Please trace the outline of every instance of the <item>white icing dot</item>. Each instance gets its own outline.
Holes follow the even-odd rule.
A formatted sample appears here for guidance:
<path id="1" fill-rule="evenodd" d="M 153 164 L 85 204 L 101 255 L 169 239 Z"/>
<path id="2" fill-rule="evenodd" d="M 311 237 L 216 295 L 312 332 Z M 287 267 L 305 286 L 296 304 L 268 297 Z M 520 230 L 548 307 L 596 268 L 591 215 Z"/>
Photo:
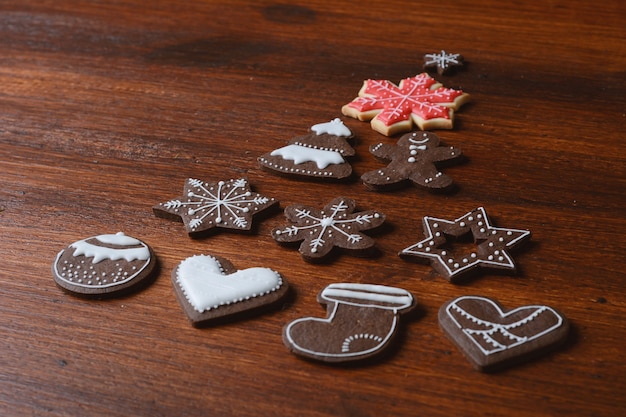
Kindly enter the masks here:
<path id="1" fill-rule="evenodd" d="M 409 163 L 413 163 L 417 160 L 413 157 L 409 157 L 408 160 Z"/>
<path id="2" fill-rule="evenodd" d="M 465 227 L 466 225 L 466 223 L 464 222 L 460 222 L 460 224 L 458 224 L 462 227 Z"/>

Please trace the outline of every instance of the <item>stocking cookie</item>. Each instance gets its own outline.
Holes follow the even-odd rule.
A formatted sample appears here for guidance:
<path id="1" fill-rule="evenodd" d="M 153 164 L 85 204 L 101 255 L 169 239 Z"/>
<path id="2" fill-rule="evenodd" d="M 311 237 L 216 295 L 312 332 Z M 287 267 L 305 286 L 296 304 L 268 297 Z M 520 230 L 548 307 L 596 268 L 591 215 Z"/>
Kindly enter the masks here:
<path id="1" fill-rule="evenodd" d="M 346 140 L 353 136 L 351 131 L 337 118 L 330 122 L 315 125 L 311 128 L 312 132 L 308 135 L 297 137 L 289 141 L 288 145 L 277 149 L 258 158 L 258 162 L 263 168 L 283 174 L 297 176 L 341 179 L 350 176 L 352 172 L 352 166 L 344 159 L 356 153 Z"/>
<path id="2" fill-rule="evenodd" d="M 172 283 L 179 302 L 193 325 L 199 326 L 215 320 L 251 312 L 274 304 L 286 295 L 288 288 L 288 284 L 279 273 L 269 268 L 255 267 L 242 270 L 238 270 L 227 260 L 220 257 L 205 255 L 197 255 L 186 259 L 179 264 L 172 273 Z"/>
<path id="3" fill-rule="evenodd" d="M 565 340 L 569 329 L 569 323 L 563 315 L 551 307 L 543 305 L 530 305 L 508 310 L 489 298 L 477 296 L 462 296 L 446 303 L 440 308 L 438 317 L 441 328 L 463 353 L 476 369 L 486 371 L 512 364 L 544 352 L 557 346 Z"/>
<path id="4" fill-rule="evenodd" d="M 318 302 L 326 306 L 328 317 L 324 319 L 309 317 L 297 319 L 286 326 L 283 331 L 283 342 L 293 353 L 308 358 L 326 362 L 345 362 L 366 359 L 381 353 L 391 342 L 398 329 L 400 316 L 414 308 L 416 303 L 411 293 L 403 289 L 379 285 L 347 283 L 338 283 L 330 285 L 318 294 Z"/>
<path id="5" fill-rule="evenodd" d="M 369 188 L 376 190 L 382 190 L 398 186 L 409 181 L 416 185 L 432 189 L 442 189 L 450 186 L 453 182 L 451 178 L 437 169 L 436 164 L 458 162 L 462 156 L 461 150 L 457 148 L 440 146 L 440 140 L 436 134 L 428 132 L 414 132 L 403 135 L 398 141 L 396 145 L 381 143 L 370 147 L 370 152 L 379 160 L 388 163 L 387 167 L 377 170 L 366 172 L 361 178 L 364 184 Z"/>
<path id="6" fill-rule="evenodd" d="M 458 67 L 462 67 L 464 63 L 464 57 L 460 54 L 450 54 L 441 49 L 441 53 L 424 54 L 424 63 L 423 68 L 426 70 L 435 69 L 440 76 L 451 72 Z"/>
<path id="7" fill-rule="evenodd" d="M 301 205 L 293 205 L 285 208 L 285 216 L 293 225 L 273 229 L 272 236 L 278 242 L 283 243 L 298 242 L 302 241 L 299 251 L 303 258 L 308 261 L 318 260 L 329 254 L 334 246 L 359 253 L 372 248 L 375 243 L 373 239 L 360 232 L 381 226 L 385 219 L 385 215 L 375 210 L 355 212 L 356 205 L 353 199 L 338 197 L 331 201 L 321 210 Z"/>
<path id="8" fill-rule="evenodd" d="M 216 182 L 207 182 L 189 178 L 185 183 L 183 195 L 177 198 L 157 205 L 153 207 L 154 214 L 158 217 L 183 222 L 188 234 L 198 234 L 214 228 L 222 228 L 246 231 L 251 229 L 253 216 L 278 204 L 277 200 L 252 192 L 248 181 L 242 178 Z"/>
<path id="9" fill-rule="evenodd" d="M 89 297 L 105 297 L 123 294 L 132 289 L 136 289 L 147 282 L 151 277 L 156 264 L 156 259 L 150 248 L 143 242 L 120 232 L 116 234 L 105 234 L 83 239 L 73 243 L 63 250 L 59 252 L 53 264 L 52 269 L 55 282 L 61 288 L 73 294 Z"/>
<path id="10" fill-rule="evenodd" d="M 433 268 L 451 282 L 455 282 L 461 277 L 479 268 L 488 268 L 515 271 L 515 265 L 508 251 L 526 241 L 530 236 L 530 231 L 524 230 L 495 227 L 491 225 L 484 208 L 480 207 L 453 221 L 427 216 L 423 218 L 424 233 L 426 238 L 402 250 L 399 255 L 419 258 L 430 262 Z M 470 243 L 470 239 L 473 243 L 471 249 L 463 248 L 462 242 Z"/>
<path id="11" fill-rule="evenodd" d="M 385 136 L 391 136 L 397 133 L 410 131 L 415 123 L 421 130 L 444 129 L 452 129 L 454 112 L 469 100 L 469 95 L 459 90 L 445 88 L 425 72 L 416 76 L 402 80 L 398 86 L 386 80 L 366 80 L 358 94 L 357 98 L 342 107 L 342 114 L 364 121 L 371 121 L 372 128 Z"/>

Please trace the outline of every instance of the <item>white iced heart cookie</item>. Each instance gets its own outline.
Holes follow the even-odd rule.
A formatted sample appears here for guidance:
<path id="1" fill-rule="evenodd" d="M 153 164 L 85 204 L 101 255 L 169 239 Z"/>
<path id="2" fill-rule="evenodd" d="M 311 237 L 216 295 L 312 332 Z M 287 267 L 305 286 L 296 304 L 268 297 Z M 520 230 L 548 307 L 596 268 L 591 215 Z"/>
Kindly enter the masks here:
<path id="1" fill-rule="evenodd" d="M 206 255 L 196 255 L 182 261 L 172 273 L 172 279 L 179 301 L 194 325 L 198 325 L 207 321 L 228 316 L 250 310 L 273 303 L 282 297 L 287 292 L 287 285 L 280 274 L 268 268 L 256 267 L 237 271 L 232 264 L 223 258 Z"/>

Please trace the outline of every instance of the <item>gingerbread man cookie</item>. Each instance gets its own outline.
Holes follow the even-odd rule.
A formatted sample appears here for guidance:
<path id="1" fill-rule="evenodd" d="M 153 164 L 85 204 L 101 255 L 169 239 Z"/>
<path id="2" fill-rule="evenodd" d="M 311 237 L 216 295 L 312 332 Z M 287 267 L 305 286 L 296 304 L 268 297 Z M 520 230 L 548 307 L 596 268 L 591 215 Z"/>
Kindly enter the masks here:
<path id="1" fill-rule="evenodd" d="M 451 178 L 437 169 L 436 165 L 445 162 L 458 162 L 462 156 L 461 150 L 457 148 L 440 146 L 440 140 L 436 134 L 428 132 L 414 132 L 403 135 L 398 141 L 396 145 L 381 143 L 370 147 L 370 151 L 377 159 L 390 164 L 386 167 L 378 170 L 367 172 L 360 177 L 366 186 L 375 190 L 384 190 L 410 181 L 416 185 L 432 189 L 442 189 L 450 186 L 453 182 Z"/>

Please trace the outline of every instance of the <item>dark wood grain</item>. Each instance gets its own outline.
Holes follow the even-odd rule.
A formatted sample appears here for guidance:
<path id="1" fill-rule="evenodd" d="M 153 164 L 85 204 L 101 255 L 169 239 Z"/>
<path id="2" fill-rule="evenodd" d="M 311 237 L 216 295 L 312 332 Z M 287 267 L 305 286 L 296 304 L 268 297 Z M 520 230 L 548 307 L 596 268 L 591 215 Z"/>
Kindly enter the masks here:
<path id="1" fill-rule="evenodd" d="M 331 416 L 425 415 L 616 416 L 626 409 L 625 297 L 626 153 L 623 148 L 626 114 L 626 9 L 623 2 L 564 1 L 336 2 L 92 1 L 0 1 L 0 414 L 8 416 Z M 454 130 L 438 132 L 444 142 L 462 149 L 468 162 L 445 169 L 459 187 L 450 194 L 435 194 L 413 187 L 387 193 L 368 192 L 357 179 L 332 184 L 283 178 L 259 169 L 255 158 L 306 132 L 311 125 L 341 116 L 340 107 L 353 99 L 366 78 L 398 80 L 421 72 L 422 54 L 442 49 L 463 54 L 469 64 L 455 75 L 438 77 L 446 86 L 470 92 L 473 101 L 458 111 Z M 213 180 L 247 176 L 256 191 L 278 198 L 283 208 L 295 202 L 320 207 L 339 194 L 354 198 L 360 207 L 381 209 L 388 217 L 388 229 L 376 236 L 379 256 L 365 259 L 343 254 L 326 264 L 305 264 L 295 250 L 275 244 L 269 231 L 285 222 L 280 212 L 262 220 L 253 234 L 218 233 L 205 239 L 189 239 L 181 224 L 154 217 L 151 206 L 179 194 L 187 176 Z M 337 281 L 379 283 L 407 288 L 419 301 L 418 313 L 404 324 L 396 346 L 383 358 L 365 366 L 327 366 L 302 360 L 288 352 L 281 340 L 281 327 L 295 318 L 325 314 L 314 298 L 323 287 Z M 538 302 L 559 308 L 572 322 L 572 334 L 564 348 L 543 358 L 490 375 L 476 372 L 437 327 L 437 309 L 447 300 L 465 294 L 489 295 L 509 308 Z M 276 268 L 289 280 L 295 294 L 283 308 L 258 317 L 203 329 L 192 328 L 178 304 L 168 276 L 180 260 L 204 252 L 226 257 L 239 268 L 262 266 Z M 483 205 L 498 226 L 532 230 L 531 244 L 513 253 L 520 270 L 514 277 L 487 272 L 461 285 L 452 285 L 423 265 L 399 259 L 397 251 L 422 239 L 421 218 L 427 214 L 452 219 Z M 156 251 L 161 271 L 152 286 L 124 298 L 101 301 L 77 299 L 56 288 L 49 269 L 56 253 L 79 238 L 118 231 L 144 239 Z M 358 138 L 353 168 L 358 175 L 381 166 L 368 152 L 369 145 L 386 140 L 365 123 L 343 117 Z"/>

